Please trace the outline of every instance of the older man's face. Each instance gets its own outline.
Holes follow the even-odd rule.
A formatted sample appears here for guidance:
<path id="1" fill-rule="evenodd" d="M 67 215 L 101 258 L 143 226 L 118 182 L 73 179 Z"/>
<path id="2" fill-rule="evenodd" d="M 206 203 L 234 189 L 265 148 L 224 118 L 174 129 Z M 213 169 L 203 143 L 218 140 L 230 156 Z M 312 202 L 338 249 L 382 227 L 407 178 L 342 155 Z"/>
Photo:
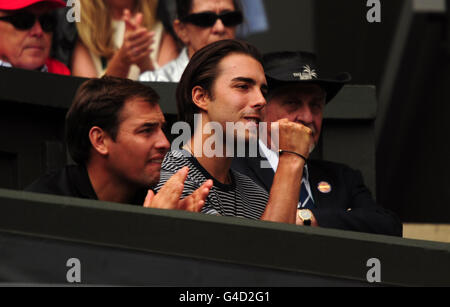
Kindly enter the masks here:
<path id="1" fill-rule="evenodd" d="M 38 69 L 44 65 L 49 56 L 52 39 L 52 33 L 43 31 L 40 21 L 36 20 L 33 26 L 27 30 L 16 29 L 13 24 L 0 19 L 0 59 L 9 63 L 14 67 L 32 70 Z M 42 3 L 26 7 L 25 11 L 38 16 L 49 13 L 52 9 L 48 4 Z M 0 11 L 0 17 L 14 15 L 20 11 Z"/>
<path id="2" fill-rule="evenodd" d="M 322 125 L 323 114 L 326 98 L 326 94 L 324 90 L 317 85 L 309 84 L 290 84 L 276 89 L 270 95 L 266 109 L 265 122 L 276 122 L 277 120 L 285 118 L 293 122 L 300 123 L 310 128 L 313 132 L 314 143 L 317 144 L 319 139 Z"/>

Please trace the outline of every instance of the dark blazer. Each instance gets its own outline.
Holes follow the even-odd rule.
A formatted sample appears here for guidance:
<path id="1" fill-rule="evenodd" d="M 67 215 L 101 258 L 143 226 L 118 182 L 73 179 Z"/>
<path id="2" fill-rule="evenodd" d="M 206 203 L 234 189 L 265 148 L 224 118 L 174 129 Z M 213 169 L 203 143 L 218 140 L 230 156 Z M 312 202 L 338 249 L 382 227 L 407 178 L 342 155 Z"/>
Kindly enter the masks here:
<path id="1" fill-rule="evenodd" d="M 333 228 L 347 230 L 398 236 L 402 236 L 402 224 L 396 215 L 389 211 L 383 208 L 374 201 L 369 190 L 364 184 L 361 173 L 343 164 L 318 160 L 308 160 L 309 179 L 313 195 L 316 208 L 311 210 L 321 227 Z M 254 158 L 234 158 L 232 168 L 252 178 L 255 182 L 263 187 L 269 192 L 271 188 L 274 176 L 274 171 L 270 168 L 260 168 L 260 162 L 266 159 L 259 157 Z M 327 182 L 331 187 L 330 193 L 323 193 L 319 191 L 318 186 L 320 182 Z"/>

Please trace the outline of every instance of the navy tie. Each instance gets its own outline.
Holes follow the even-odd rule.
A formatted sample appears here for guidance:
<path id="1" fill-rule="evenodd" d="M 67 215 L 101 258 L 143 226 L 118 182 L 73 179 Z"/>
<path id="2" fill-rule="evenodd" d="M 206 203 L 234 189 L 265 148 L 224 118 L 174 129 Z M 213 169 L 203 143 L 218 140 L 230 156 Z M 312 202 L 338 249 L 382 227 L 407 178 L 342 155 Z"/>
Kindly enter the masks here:
<path id="1" fill-rule="evenodd" d="M 315 208 L 315 205 L 312 196 L 309 192 L 307 188 L 305 183 L 308 179 L 308 172 L 306 168 L 304 170 L 304 175 L 302 179 L 298 208 L 301 209 L 311 209 Z"/>

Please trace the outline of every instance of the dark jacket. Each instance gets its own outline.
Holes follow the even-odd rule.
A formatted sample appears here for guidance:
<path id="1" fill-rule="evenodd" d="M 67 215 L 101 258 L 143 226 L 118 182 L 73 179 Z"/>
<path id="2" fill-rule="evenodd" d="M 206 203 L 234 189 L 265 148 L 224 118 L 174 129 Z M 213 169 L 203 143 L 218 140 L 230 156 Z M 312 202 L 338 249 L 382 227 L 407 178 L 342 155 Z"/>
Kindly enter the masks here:
<path id="1" fill-rule="evenodd" d="M 364 184 L 361 173 L 345 165 L 326 161 L 316 160 L 308 160 L 309 179 L 316 208 L 311 210 L 318 222 L 319 226 L 323 227 L 379 234 L 398 236 L 402 236 L 402 224 L 396 215 L 377 204 L 373 199 L 369 190 Z M 235 158 L 232 165 L 232 168 L 250 177 L 258 184 L 263 187 L 269 192 L 274 178 L 274 171 L 270 168 L 261 168 L 260 163 L 264 159 L 260 157 L 254 158 Z M 323 193 L 319 191 L 318 186 L 320 182 L 328 183 L 331 187 L 330 193 Z"/>
<path id="2" fill-rule="evenodd" d="M 98 200 L 97 196 L 92 186 L 86 167 L 81 165 L 69 165 L 60 170 L 49 173 L 43 176 L 38 179 L 25 189 L 26 191 L 40 193 L 89 199 Z M 143 190 L 138 193 L 132 203 L 138 205 L 143 205 L 147 190 Z"/>

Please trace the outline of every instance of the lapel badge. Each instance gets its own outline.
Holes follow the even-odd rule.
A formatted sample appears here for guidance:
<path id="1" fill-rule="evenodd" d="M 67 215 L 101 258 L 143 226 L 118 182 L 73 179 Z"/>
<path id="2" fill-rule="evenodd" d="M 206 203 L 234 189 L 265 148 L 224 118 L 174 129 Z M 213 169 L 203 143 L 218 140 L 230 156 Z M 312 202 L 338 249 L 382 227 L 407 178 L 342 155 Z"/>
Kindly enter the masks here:
<path id="1" fill-rule="evenodd" d="M 319 183 L 317 187 L 320 192 L 322 193 L 326 193 L 326 194 L 331 192 L 332 189 L 330 184 L 327 182 L 323 181 Z"/>

